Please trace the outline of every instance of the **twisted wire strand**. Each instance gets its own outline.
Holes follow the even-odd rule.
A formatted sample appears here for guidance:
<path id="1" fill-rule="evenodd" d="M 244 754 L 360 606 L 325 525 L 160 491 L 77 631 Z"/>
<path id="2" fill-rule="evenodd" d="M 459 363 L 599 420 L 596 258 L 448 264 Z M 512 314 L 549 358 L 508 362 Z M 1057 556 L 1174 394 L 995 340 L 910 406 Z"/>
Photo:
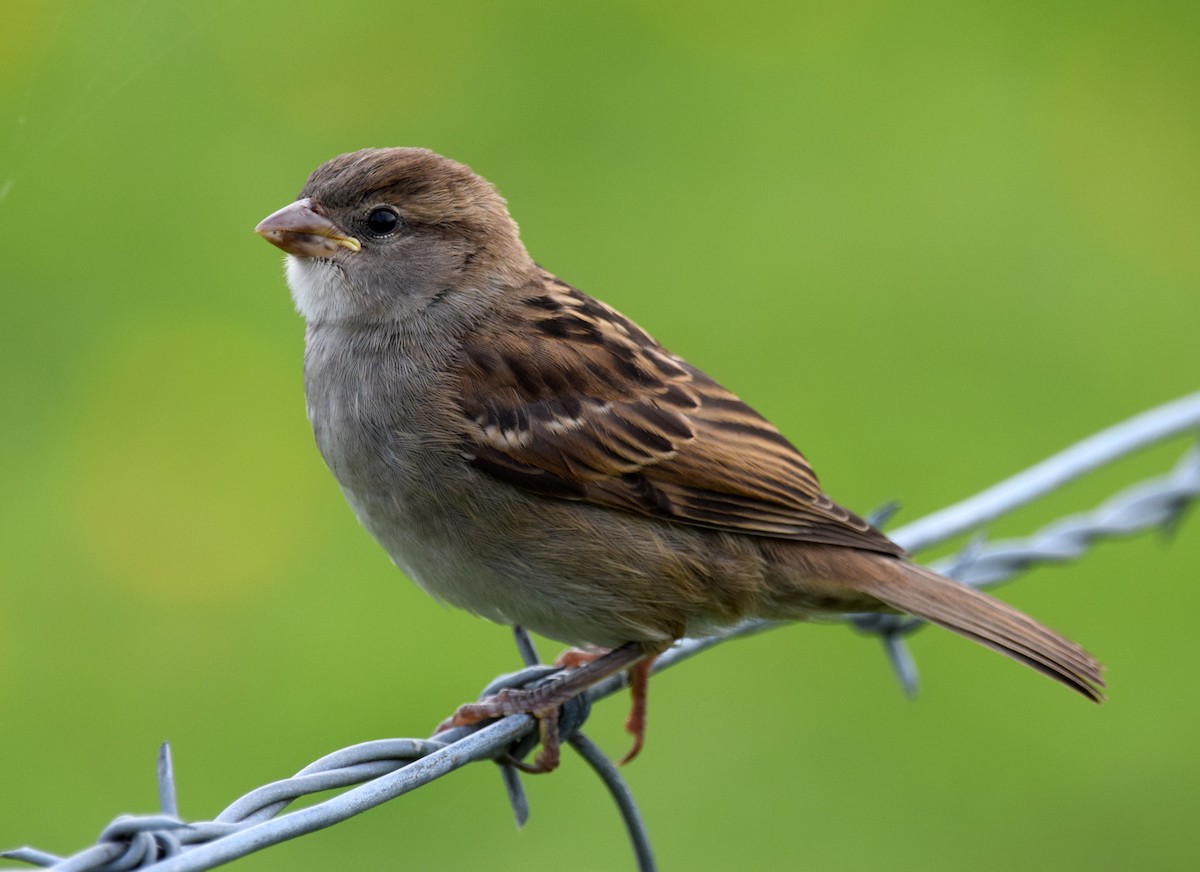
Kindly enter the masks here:
<path id="1" fill-rule="evenodd" d="M 1037 499 L 1069 482 L 1146 446 L 1176 435 L 1200 433 L 1200 391 L 1151 409 L 1094 434 L 1043 461 L 960 502 L 926 516 L 891 533 L 891 537 L 909 551 L 915 553 L 964 533 L 979 529 L 987 523 Z"/>
<path id="2" fill-rule="evenodd" d="M 119 817 L 102 832 L 97 844 L 65 858 L 29 847 L 3 852 L 0 856 L 61 872 L 121 872 L 132 869 L 176 872 L 211 869 L 276 843 L 333 825 L 408 792 L 476 760 L 499 759 L 537 729 L 534 717 L 522 713 L 481 725 L 454 728 L 429 739 L 387 739 L 362 743 L 327 754 L 290 777 L 258 788 L 237 799 L 211 821 L 187 823 L 178 818 L 173 770 L 168 747 L 164 743 L 157 762 L 160 814 Z M 972 586 L 994 585 L 1036 564 L 1074 560 L 1102 539 L 1133 534 L 1154 527 L 1171 529 L 1200 493 L 1200 446 L 1190 450 L 1171 473 L 1125 489 L 1093 511 L 1057 520 L 1026 538 L 989 543 L 973 542 L 959 555 L 934 567 Z M 1051 489 L 1134 450 L 1188 430 L 1200 431 L 1200 392 L 1153 410 L 1087 439 L 1027 471 L 964 502 L 896 531 L 893 536 L 910 551 L 936 544 L 1039 497 Z M 645 828 L 628 789 L 610 762 L 578 730 L 591 703 L 619 691 L 627 683 L 624 675 L 614 676 L 590 688 L 562 737 L 595 768 L 618 805 L 630 836 L 639 870 L 650 872 L 655 866 Z M 848 615 L 845 620 L 860 630 L 879 636 L 903 686 L 915 692 L 916 670 L 903 638 L 922 623 L 906 616 Z M 718 644 L 772 628 L 780 622 L 746 622 L 716 637 L 684 640 L 657 659 L 653 671 L 660 672 Z M 519 633 L 516 640 L 527 669 L 495 680 L 485 691 L 546 677 L 548 667 L 536 666 L 537 654 L 527 637 Z M 519 826 L 529 812 L 515 768 L 500 767 Z M 306 808 L 282 813 L 288 804 L 299 797 L 336 788 L 347 788 L 343 793 Z"/>
<path id="3" fill-rule="evenodd" d="M 1200 445 L 1189 450 L 1169 474 L 1131 486 L 1106 501 L 1093 511 L 1069 516 L 1048 524 L 1027 538 L 1003 540 L 980 546 L 956 558 L 935 564 L 934 569 L 951 573 L 954 578 L 973 587 L 989 587 L 1005 581 L 1035 564 L 1048 564 L 1072 561 L 1081 556 L 1100 540 L 1131 535 L 1153 528 L 1171 529 L 1200 491 Z"/>

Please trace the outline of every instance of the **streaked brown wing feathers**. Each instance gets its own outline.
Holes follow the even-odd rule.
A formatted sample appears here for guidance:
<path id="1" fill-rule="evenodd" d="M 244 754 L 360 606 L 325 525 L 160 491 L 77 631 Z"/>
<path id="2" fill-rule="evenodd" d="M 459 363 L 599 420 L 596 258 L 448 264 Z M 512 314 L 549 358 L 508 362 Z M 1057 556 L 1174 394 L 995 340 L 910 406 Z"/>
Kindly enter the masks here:
<path id="1" fill-rule="evenodd" d="M 467 422 L 465 453 L 477 469 L 524 489 L 559 498 L 574 499 L 679 522 L 758 535 L 853 546 L 898 555 L 902 549 L 825 496 L 804 457 L 769 423 L 731 393 L 660 346 L 640 328 L 606 306 L 546 274 L 544 284 L 531 291 L 509 325 L 498 325 L 464 347 L 460 397 Z"/>

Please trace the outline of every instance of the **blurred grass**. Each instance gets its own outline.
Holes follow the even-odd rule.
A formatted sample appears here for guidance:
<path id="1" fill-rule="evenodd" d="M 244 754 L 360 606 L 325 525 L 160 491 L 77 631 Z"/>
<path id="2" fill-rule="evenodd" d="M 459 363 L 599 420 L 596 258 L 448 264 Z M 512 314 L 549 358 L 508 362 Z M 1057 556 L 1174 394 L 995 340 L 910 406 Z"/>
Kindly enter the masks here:
<path id="1" fill-rule="evenodd" d="M 972 492 L 1115 420 L 1196 389 L 1200 314 L 1200 72 L 1196 4 L 714 3 L 180 3 L 8 0 L 0 40 L 0 234 L 5 241 L 0 440 L 0 843 L 72 852 L 119 812 L 153 809 L 153 752 L 163 737 L 174 742 L 184 815 L 208 818 L 237 795 L 354 740 L 420 734 L 516 659 L 504 630 L 438 607 L 403 580 L 352 519 L 310 443 L 298 371 L 302 337 L 273 252 L 249 231 L 259 218 L 290 200 L 319 161 L 362 145 L 423 144 L 467 162 L 499 184 L 540 262 L 619 308 L 754 403 L 806 450 L 836 497 L 862 511 L 899 496 L 910 518 Z M 905 703 L 874 647 L 837 628 L 798 627 L 729 646 L 655 680 L 648 750 L 628 771 L 665 868 L 1189 869 L 1200 768 L 1192 741 L 1200 697 L 1190 690 L 1199 536 L 1193 519 L 1167 549 L 1152 537 L 1104 547 L 1077 567 L 1038 570 L 1003 594 L 1092 647 L 1110 665 L 1111 701 L 1098 710 L 944 633 L 918 637 L 923 698 Z M 599 785 L 573 764 L 531 784 L 534 819 L 515 835 L 495 774 L 480 766 L 346 825 L 243 861 L 244 868 L 529 866 L 567 859 L 576 870 L 627 868 L 627 849 Z M 1172 464 L 1178 444 L 1126 462 L 994 527 L 1016 534 Z M 623 750 L 623 703 L 599 707 L 590 730 L 614 755 Z"/>

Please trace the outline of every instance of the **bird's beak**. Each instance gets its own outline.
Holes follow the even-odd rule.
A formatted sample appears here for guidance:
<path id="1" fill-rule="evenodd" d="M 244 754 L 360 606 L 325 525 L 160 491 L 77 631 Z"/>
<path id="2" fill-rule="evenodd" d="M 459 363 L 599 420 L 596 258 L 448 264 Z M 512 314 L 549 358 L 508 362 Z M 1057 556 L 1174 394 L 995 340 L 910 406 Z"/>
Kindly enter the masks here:
<path id="1" fill-rule="evenodd" d="M 261 221 L 255 229 L 263 238 L 289 254 L 306 257 L 331 258 L 341 247 L 356 253 L 362 248 L 358 240 L 346 234 L 327 218 L 315 211 L 309 198 L 304 198 L 296 201 L 273 213 Z"/>

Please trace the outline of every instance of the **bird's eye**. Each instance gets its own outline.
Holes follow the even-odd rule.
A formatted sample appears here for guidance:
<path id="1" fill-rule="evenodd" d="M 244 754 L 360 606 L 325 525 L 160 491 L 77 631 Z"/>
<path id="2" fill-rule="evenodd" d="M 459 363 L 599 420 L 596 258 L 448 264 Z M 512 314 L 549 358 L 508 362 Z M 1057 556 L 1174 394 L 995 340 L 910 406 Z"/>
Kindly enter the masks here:
<path id="1" fill-rule="evenodd" d="M 396 231 L 400 223 L 400 217 L 392 208 L 380 207 L 371 211 L 366 219 L 366 226 L 370 233 L 379 237 L 386 236 Z"/>

